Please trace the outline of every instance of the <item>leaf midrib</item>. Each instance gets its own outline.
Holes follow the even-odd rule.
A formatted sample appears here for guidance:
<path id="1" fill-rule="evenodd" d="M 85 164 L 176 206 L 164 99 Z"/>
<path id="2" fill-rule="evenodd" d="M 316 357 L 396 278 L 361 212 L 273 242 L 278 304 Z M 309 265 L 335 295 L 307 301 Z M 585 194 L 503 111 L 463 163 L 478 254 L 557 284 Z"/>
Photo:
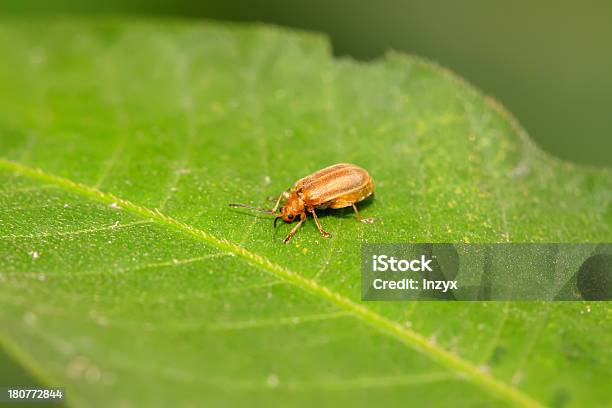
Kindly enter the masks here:
<path id="1" fill-rule="evenodd" d="M 324 286 L 276 263 L 263 256 L 256 254 L 225 239 L 220 238 L 164 214 L 159 209 L 150 209 L 114 195 L 51 173 L 0 157 L 0 167 L 34 179 L 54 184 L 62 188 L 94 199 L 104 203 L 115 204 L 137 215 L 150 220 L 162 226 L 188 234 L 220 250 L 224 250 L 242 258 L 252 265 L 260 267 L 278 278 L 294 285 L 303 290 L 325 299 L 353 314 L 362 321 L 380 332 L 392 337 L 421 354 L 462 375 L 479 387 L 501 398 L 525 407 L 542 407 L 542 404 L 513 386 L 483 371 L 472 363 L 428 340 L 421 334 L 379 314 Z"/>

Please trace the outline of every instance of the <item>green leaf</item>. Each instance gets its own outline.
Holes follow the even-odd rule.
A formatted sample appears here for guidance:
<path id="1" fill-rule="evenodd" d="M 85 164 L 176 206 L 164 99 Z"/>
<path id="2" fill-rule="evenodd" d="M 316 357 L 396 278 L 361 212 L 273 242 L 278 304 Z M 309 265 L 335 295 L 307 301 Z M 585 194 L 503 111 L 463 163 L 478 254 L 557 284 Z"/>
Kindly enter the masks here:
<path id="1" fill-rule="evenodd" d="M 68 404 L 102 406 L 240 405 L 244 406 L 435 405 L 489 406 L 503 402 L 513 405 L 592 406 L 609 403 L 611 333 L 608 303 L 360 302 L 359 251 L 361 242 L 553 242 L 608 241 L 612 238 L 611 171 L 580 168 L 542 154 L 502 108 L 447 71 L 417 58 L 394 54 L 368 64 L 332 57 L 326 41 L 318 36 L 266 27 L 156 20 L 4 22 L 0 26 L 0 278 L 1 341 L 7 352 L 45 385 L 66 386 Z M 290 187 L 296 179 L 335 162 L 353 162 L 369 170 L 377 185 L 375 199 L 361 207 L 361 215 L 379 218 L 373 225 L 359 225 L 351 211 L 329 211 L 320 220 L 334 237 L 324 240 L 309 219 L 288 246 L 281 243 L 290 226 L 273 227 L 269 217 L 227 207 L 229 201 L 271 207 L 266 198 Z"/>

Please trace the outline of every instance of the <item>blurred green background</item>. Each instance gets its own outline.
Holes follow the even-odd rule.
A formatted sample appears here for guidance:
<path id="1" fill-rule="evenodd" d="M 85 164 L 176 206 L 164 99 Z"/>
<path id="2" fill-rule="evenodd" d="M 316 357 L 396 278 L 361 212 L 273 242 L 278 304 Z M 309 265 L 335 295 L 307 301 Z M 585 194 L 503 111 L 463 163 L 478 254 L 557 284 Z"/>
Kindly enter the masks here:
<path id="1" fill-rule="evenodd" d="M 80 0 L 0 0 L 0 13 L 5 15 L 76 14 L 124 14 L 128 13 L 182 16 L 237 21 L 259 21 L 327 33 L 332 41 L 335 54 L 367 60 L 381 56 L 386 50 L 393 49 L 428 57 L 453 70 L 499 100 L 510 109 L 540 146 L 559 157 L 581 163 L 612 166 L 612 1 L 588 1 L 578 2 L 517 0 L 512 2 L 477 0 L 449 1 L 384 0 L 380 1 L 296 1 L 150 0 L 107 0 L 103 2 Z"/>

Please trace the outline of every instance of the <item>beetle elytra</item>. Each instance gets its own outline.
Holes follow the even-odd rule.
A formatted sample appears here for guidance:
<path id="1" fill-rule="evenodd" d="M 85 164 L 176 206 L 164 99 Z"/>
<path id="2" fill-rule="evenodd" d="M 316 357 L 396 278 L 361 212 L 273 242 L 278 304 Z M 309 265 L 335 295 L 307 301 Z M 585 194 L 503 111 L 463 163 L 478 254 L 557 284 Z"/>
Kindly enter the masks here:
<path id="1" fill-rule="evenodd" d="M 325 168 L 298 180 L 291 189 L 286 190 L 279 196 L 273 209 L 258 208 L 243 204 L 228 204 L 232 207 L 242 207 L 276 216 L 274 224 L 280 219 L 288 223 L 298 221 L 297 225 L 291 230 L 283 242 L 287 244 L 306 219 L 308 213 L 312 214 L 319 232 L 325 237 L 332 236 L 321 225 L 315 210 L 331 208 L 336 209 L 352 206 L 358 220 L 363 223 L 373 223 L 373 218 L 362 219 L 355 204 L 374 194 L 374 183 L 367 171 L 355 165 L 346 163 L 340 163 Z M 283 206 L 277 211 L 283 198 L 285 201 Z"/>

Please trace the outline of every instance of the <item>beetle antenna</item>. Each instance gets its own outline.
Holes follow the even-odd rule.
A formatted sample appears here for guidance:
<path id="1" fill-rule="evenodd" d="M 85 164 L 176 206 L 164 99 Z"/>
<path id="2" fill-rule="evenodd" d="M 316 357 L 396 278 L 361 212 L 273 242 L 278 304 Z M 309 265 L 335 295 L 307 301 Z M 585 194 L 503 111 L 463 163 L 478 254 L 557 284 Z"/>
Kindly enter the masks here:
<path id="1" fill-rule="evenodd" d="M 274 223 L 274 228 L 276 228 L 277 221 L 282 218 L 281 216 L 277 216 L 276 218 L 275 216 Z"/>
<path id="2" fill-rule="evenodd" d="M 236 207 L 245 208 L 264 213 L 272 215 L 278 215 L 278 214 L 268 209 L 261 208 L 255 207 L 248 205 L 236 203 L 230 203 L 229 206 L 232 207 Z"/>

